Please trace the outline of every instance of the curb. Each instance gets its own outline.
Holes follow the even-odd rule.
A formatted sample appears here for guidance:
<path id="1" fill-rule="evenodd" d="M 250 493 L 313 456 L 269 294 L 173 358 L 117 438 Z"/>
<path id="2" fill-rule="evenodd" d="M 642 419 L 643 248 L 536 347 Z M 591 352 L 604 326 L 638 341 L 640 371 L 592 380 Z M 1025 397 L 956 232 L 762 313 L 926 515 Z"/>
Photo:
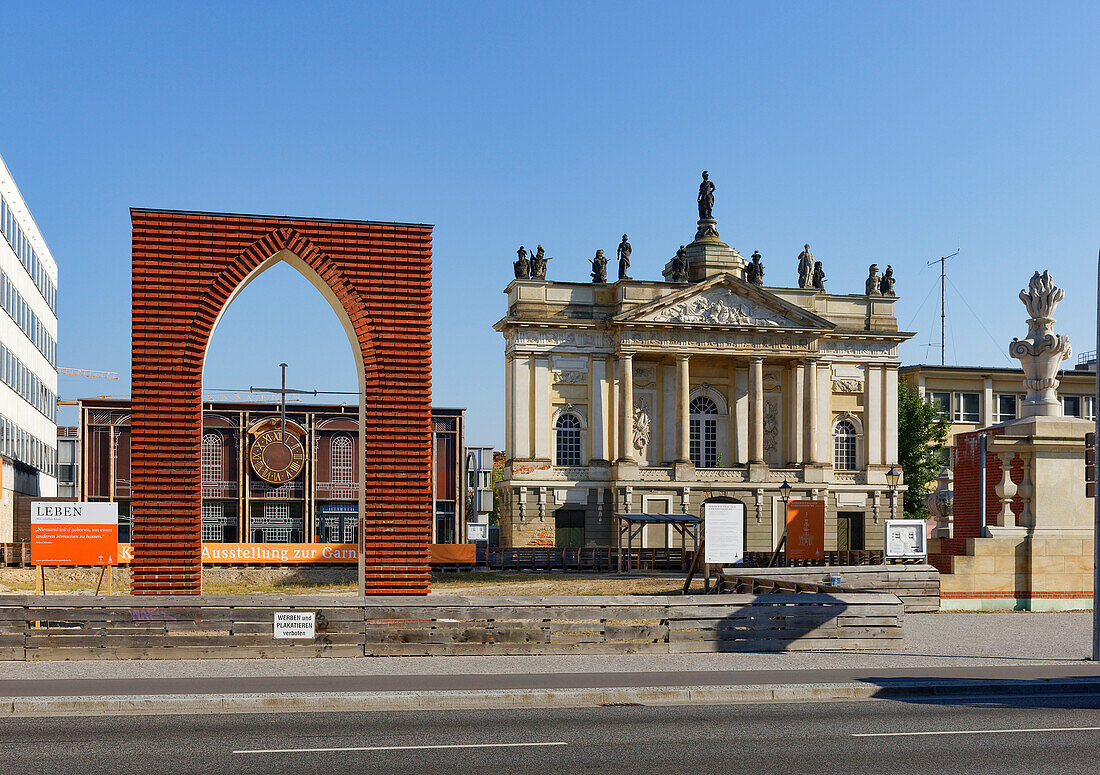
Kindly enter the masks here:
<path id="1" fill-rule="evenodd" d="M 880 699 L 909 700 L 944 698 L 973 698 L 1017 696 L 1063 696 L 1100 694 L 1100 679 L 1070 680 L 1047 679 L 1010 681 L 924 681 L 881 685 L 865 682 L 812 684 L 534 690 L 406 692 L 205 694 L 90 696 L 14 697 L 0 700 L 0 718 L 89 715 L 131 715 L 367 711 L 454 710 L 517 708 L 566 708 L 620 705 L 667 706 Z"/>

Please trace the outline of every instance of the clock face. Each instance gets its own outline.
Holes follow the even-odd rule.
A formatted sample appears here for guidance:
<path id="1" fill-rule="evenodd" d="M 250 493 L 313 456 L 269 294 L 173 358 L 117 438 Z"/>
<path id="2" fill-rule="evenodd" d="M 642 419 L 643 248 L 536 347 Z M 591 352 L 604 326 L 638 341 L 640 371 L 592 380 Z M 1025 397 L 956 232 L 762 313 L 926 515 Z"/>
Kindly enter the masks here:
<path id="1" fill-rule="evenodd" d="M 252 467 L 256 474 L 266 481 L 275 484 L 283 484 L 295 478 L 303 469 L 305 458 L 305 451 L 299 438 L 291 433 L 286 433 L 284 440 L 279 429 L 266 431 L 256 437 L 251 446 L 249 456 Z"/>

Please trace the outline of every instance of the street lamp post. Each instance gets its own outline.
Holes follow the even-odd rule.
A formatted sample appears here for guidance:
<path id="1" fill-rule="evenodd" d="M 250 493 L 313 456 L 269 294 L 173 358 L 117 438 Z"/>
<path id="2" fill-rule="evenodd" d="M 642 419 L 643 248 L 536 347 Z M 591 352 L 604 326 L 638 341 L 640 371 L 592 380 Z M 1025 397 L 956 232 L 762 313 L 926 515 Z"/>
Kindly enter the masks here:
<path id="1" fill-rule="evenodd" d="M 780 539 L 775 548 L 768 564 L 768 567 L 773 567 L 778 557 L 779 551 L 784 548 L 787 532 L 787 523 L 788 505 L 792 487 L 788 480 L 785 479 L 779 489 L 783 503 L 783 531 Z"/>
<path id="2" fill-rule="evenodd" d="M 896 519 L 897 515 L 896 501 L 898 484 L 901 476 L 900 472 L 892 465 L 886 474 L 886 478 L 890 489 L 891 497 L 890 509 L 891 513 L 891 519 Z"/>

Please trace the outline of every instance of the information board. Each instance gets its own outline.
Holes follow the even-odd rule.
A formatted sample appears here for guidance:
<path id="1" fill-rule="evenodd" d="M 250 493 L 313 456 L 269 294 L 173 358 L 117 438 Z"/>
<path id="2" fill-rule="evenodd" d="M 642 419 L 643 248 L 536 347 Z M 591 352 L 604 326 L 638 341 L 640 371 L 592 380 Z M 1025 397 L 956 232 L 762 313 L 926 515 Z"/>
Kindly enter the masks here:
<path id="1" fill-rule="evenodd" d="M 804 500 L 790 500 L 787 505 L 786 526 L 787 524 L 786 551 L 787 557 L 791 559 L 821 559 L 824 555 L 824 541 L 825 505 L 824 501 Z"/>
<path id="2" fill-rule="evenodd" d="M 927 556 L 926 537 L 925 531 L 926 523 L 922 520 L 885 520 L 885 533 L 884 542 L 886 559 L 922 558 Z"/>
<path id="3" fill-rule="evenodd" d="M 744 557 L 744 505 L 740 503 L 704 503 L 704 562 L 711 564 L 730 564 L 743 562 Z"/>
<path id="4" fill-rule="evenodd" d="M 315 612 L 274 612 L 273 635 L 277 639 L 311 639 L 315 637 Z"/>
<path id="5" fill-rule="evenodd" d="M 96 566 L 115 565 L 118 561 L 118 504 L 102 502 L 83 503 L 61 502 L 32 502 L 30 519 L 31 529 L 31 559 L 34 566 Z"/>
<path id="6" fill-rule="evenodd" d="M 488 523 L 472 522 L 466 523 L 467 536 L 467 540 L 472 541 L 488 541 L 489 533 L 489 527 Z"/>

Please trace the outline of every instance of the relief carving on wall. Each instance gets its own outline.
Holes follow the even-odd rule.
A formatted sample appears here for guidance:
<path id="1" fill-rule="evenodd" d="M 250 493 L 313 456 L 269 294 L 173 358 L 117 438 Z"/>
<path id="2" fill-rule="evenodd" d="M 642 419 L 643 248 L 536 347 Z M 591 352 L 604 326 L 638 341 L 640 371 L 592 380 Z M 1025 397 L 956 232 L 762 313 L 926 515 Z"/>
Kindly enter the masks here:
<path id="1" fill-rule="evenodd" d="M 651 404 L 649 396 L 635 396 L 635 404 L 632 427 L 633 435 L 633 445 L 636 451 L 644 458 L 651 438 Z"/>
<path id="2" fill-rule="evenodd" d="M 553 374 L 553 382 L 556 384 L 586 384 L 586 373 L 581 371 L 561 370 L 556 370 L 552 372 Z"/>
<path id="3" fill-rule="evenodd" d="M 777 455 L 778 435 L 778 408 L 774 400 L 766 400 L 764 404 L 763 420 L 764 442 L 764 448 L 765 460 L 771 461 L 776 459 Z"/>
<path id="4" fill-rule="evenodd" d="M 862 393 L 864 390 L 864 384 L 862 380 L 846 378 L 834 378 L 832 382 L 832 388 L 834 393 Z"/>
<path id="5" fill-rule="evenodd" d="M 657 322 L 760 326 L 796 326 L 791 321 L 753 302 L 736 295 L 730 288 L 717 287 L 708 290 L 697 296 L 686 300 L 653 314 L 649 319 Z"/>
<path id="6" fill-rule="evenodd" d="M 634 366 L 634 371 L 633 382 L 636 387 L 646 387 L 655 384 L 656 380 L 657 368 L 655 364 L 642 364 Z"/>

